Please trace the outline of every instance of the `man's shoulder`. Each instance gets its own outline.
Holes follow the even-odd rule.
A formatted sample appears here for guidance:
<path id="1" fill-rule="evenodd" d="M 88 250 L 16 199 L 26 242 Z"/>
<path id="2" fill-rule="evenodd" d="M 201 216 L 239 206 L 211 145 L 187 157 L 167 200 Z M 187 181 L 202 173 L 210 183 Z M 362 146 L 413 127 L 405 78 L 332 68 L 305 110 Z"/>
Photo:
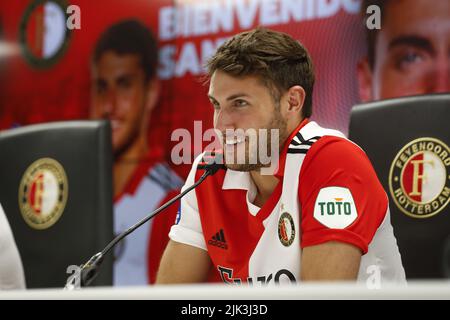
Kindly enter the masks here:
<path id="1" fill-rule="evenodd" d="M 328 128 L 320 126 L 319 124 L 314 121 L 310 121 L 299 130 L 294 138 L 294 140 L 301 142 L 309 140 L 316 138 L 316 139 L 327 136 L 330 137 L 339 137 L 345 139 L 345 135 L 341 132 L 335 129 Z"/>
<path id="2" fill-rule="evenodd" d="M 348 185 L 358 184 L 363 180 L 365 185 L 370 186 L 379 185 L 379 181 L 372 164 L 365 152 L 356 144 L 349 140 L 341 137 L 331 136 L 324 136 L 311 146 L 311 147 L 304 160 L 299 176 L 304 185 L 314 185 L 319 187 L 325 184 Z"/>
<path id="3" fill-rule="evenodd" d="M 345 162 L 362 161 L 369 161 L 364 151 L 358 145 L 344 137 L 337 136 L 325 135 L 316 140 L 312 145 L 307 154 L 305 160 L 306 163 L 313 161 L 325 162 L 331 165 L 338 165 Z"/>
<path id="4" fill-rule="evenodd" d="M 168 192 L 172 190 L 176 190 L 181 188 L 183 181 L 178 175 L 170 166 L 167 162 L 162 161 L 156 163 L 150 167 L 149 167 L 145 178 L 156 184 Z"/>
<path id="5" fill-rule="evenodd" d="M 151 203 L 160 201 L 160 198 L 175 191 L 176 192 L 180 190 L 183 183 L 183 181 L 170 167 L 166 162 L 156 162 L 154 163 L 142 163 L 140 167 L 135 172 L 131 179 L 122 193 L 115 197 L 114 202 L 115 208 L 127 208 L 132 203 Z"/>
<path id="6" fill-rule="evenodd" d="M 333 165 L 342 161 L 353 160 L 360 158 L 367 158 L 363 150 L 358 145 L 347 139 L 343 133 L 337 130 L 323 127 L 313 121 L 310 121 L 295 134 L 290 142 L 287 153 L 296 154 L 304 154 L 305 157 L 302 161 L 302 167 L 308 167 L 311 163 L 324 162 Z"/>

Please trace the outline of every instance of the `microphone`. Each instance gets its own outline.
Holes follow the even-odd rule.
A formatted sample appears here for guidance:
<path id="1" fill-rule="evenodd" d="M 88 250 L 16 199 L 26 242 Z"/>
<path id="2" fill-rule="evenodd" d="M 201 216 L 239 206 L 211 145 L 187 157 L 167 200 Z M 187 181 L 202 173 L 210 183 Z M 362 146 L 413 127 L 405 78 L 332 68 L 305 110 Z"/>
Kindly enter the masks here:
<path id="1" fill-rule="evenodd" d="M 208 175 L 212 175 L 216 173 L 218 170 L 222 169 L 226 170 L 226 167 L 223 162 L 223 152 L 224 151 L 220 150 L 218 151 L 214 151 L 206 152 L 204 156 L 202 157 L 202 161 L 200 161 L 197 167 L 199 169 L 203 169 L 210 172 Z"/>
<path id="2" fill-rule="evenodd" d="M 83 287 L 89 286 L 94 281 L 98 274 L 101 265 L 106 254 L 118 243 L 124 238 L 171 205 L 202 183 L 208 176 L 212 176 L 221 169 L 227 169 L 223 163 L 223 153 L 220 151 L 212 151 L 210 152 L 206 152 L 196 168 L 205 170 L 202 176 L 191 186 L 173 198 L 141 220 L 114 238 L 102 251 L 97 253 L 89 259 L 86 263 L 82 265 L 79 271 L 69 277 L 66 282 L 64 289 L 69 290 L 73 290 L 79 285 Z"/>

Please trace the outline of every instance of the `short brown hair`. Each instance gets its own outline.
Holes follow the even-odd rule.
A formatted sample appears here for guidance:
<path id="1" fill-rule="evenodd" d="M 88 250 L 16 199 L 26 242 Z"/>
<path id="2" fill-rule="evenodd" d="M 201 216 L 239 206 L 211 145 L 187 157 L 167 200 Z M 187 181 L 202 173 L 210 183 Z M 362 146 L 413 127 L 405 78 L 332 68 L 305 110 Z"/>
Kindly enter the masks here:
<path id="1" fill-rule="evenodd" d="M 305 101 L 302 111 L 303 117 L 310 117 L 312 113 L 312 97 L 314 81 L 314 73 L 312 61 L 309 54 L 304 46 L 287 34 L 263 28 L 258 28 L 251 31 L 243 32 L 234 36 L 219 47 L 213 57 L 208 61 L 206 66 L 209 77 L 217 70 L 223 71 L 233 76 L 245 76 L 250 75 L 259 77 L 262 81 L 270 90 L 275 102 L 279 102 L 281 95 L 291 87 L 297 85 L 302 86 L 306 93 Z"/>
<path id="2" fill-rule="evenodd" d="M 145 74 L 145 80 L 147 81 L 154 78 L 156 75 L 158 56 L 157 41 L 151 30 L 138 20 L 128 19 L 119 22 L 111 26 L 105 31 L 101 35 L 95 47 L 93 57 L 93 62 L 97 63 L 105 52 L 112 51 L 118 55 L 133 54 L 138 55 L 141 61 L 141 66 Z"/>

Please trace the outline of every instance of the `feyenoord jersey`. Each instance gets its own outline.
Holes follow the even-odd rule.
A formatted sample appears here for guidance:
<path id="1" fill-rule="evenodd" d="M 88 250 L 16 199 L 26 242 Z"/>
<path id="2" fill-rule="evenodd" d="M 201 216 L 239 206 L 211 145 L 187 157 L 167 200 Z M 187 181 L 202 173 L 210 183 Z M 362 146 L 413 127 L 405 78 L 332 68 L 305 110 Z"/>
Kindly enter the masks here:
<path id="1" fill-rule="evenodd" d="M 405 274 L 391 224 L 387 197 L 365 153 L 355 144 L 344 138 L 343 134 L 337 131 L 323 128 L 305 119 L 289 138 L 280 155 L 279 165 L 276 175 L 279 179 L 277 187 L 261 209 L 252 204 L 257 192 L 249 173 L 230 170 L 223 170 L 208 178 L 198 187 L 183 198 L 176 224 L 172 227 L 169 235 L 172 240 L 207 250 L 216 269 L 225 283 L 247 283 L 255 285 L 278 283 L 295 283 L 300 280 L 301 256 L 302 248 L 332 241 L 346 242 L 360 248 L 363 254 L 358 275 L 358 281 L 367 281 L 370 277 L 379 276 L 379 282 L 405 282 Z M 189 175 L 184 188 L 193 184 L 204 172 L 196 168 L 201 158 L 197 158 Z"/>
<path id="2" fill-rule="evenodd" d="M 183 181 L 164 163 L 148 164 L 144 163 L 136 171 L 124 193 L 115 199 L 114 208 L 114 228 L 115 234 L 121 233 L 141 220 L 166 201 L 171 192 L 180 188 Z M 163 248 L 159 249 L 160 245 L 151 243 L 155 241 L 161 242 L 165 240 L 158 235 L 158 230 L 152 230 L 159 220 L 158 227 L 164 227 L 164 218 L 171 215 L 167 213 L 149 221 L 122 240 L 115 249 L 113 271 L 113 285 L 117 286 L 134 285 L 146 285 L 154 280 L 154 271 L 150 269 L 154 259 L 160 259 Z"/>

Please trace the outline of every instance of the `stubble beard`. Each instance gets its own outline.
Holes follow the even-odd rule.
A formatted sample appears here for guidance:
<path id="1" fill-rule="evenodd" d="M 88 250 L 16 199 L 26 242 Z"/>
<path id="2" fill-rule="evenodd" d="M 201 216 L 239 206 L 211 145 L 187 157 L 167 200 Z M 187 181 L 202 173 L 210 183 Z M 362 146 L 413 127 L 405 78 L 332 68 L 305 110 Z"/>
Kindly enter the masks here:
<path id="1" fill-rule="evenodd" d="M 260 141 L 259 138 L 259 129 L 257 133 L 258 133 L 257 142 L 250 151 L 250 147 L 248 139 L 245 140 L 245 163 L 241 164 L 237 163 L 236 159 L 237 155 L 235 154 L 235 158 L 233 163 L 228 163 L 225 155 L 225 164 L 227 168 L 236 171 L 248 172 L 251 171 L 258 171 L 262 168 L 266 167 L 270 167 L 270 163 L 266 164 L 262 163 L 259 154 Z M 266 154 L 273 159 L 271 143 L 272 139 L 272 129 L 278 130 L 278 150 L 274 151 L 279 153 L 288 135 L 287 131 L 287 123 L 282 117 L 278 107 L 276 107 L 274 111 L 274 116 L 270 120 L 266 126 L 264 126 L 260 129 L 267 130 L 266 149 Z M 255 160 L 257 159 L 256 163 L 249 163 L 250 154 L 253 154 Z"/>

